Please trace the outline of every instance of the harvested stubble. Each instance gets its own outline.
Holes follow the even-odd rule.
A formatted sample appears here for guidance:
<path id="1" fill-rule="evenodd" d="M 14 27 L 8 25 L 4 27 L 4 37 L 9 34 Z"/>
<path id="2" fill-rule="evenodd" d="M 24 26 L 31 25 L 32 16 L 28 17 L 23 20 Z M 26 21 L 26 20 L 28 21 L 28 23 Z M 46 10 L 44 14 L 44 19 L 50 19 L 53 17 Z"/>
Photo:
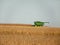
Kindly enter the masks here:
<path id="1" fill-rule="evenodd" d="M 0 45 L 60 45 L 60 28 L 56 28 L 46 27 L 40 27 L 26 26 L 22 26 L 18 25 L 20 26 L 12 25 L 0 25 Z"/>

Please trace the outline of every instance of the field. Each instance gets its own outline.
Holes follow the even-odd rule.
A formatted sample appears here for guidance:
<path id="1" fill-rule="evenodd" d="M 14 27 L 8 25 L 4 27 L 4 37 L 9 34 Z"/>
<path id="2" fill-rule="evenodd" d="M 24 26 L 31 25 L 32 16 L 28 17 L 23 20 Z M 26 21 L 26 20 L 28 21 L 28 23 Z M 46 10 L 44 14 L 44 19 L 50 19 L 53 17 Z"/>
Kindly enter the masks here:
<path id="1" fill-rule="evenodd" d="M 20 25 L 22 26 L 18 25 L 0 25 L 0 45 L 60 45 L 60 28 L 48 27 L 35 27 L 30 25 L 29 27 L 29 25 L 27 26 L 23 25 L 25 26 Z"/>

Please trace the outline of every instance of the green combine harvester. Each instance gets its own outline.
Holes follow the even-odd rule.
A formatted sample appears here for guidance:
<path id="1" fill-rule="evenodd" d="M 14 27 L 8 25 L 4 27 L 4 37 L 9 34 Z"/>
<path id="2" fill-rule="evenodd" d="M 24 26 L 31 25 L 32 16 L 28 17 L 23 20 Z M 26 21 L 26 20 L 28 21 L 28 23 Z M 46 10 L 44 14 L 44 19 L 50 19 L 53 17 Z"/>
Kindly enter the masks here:
<path id="1" fill-rule="evenodd" d="M 46 22 L 36 21 L 34 22 L 34 26 L 44 26 L 45 23 L 49 23 L 50 22 Z"/>

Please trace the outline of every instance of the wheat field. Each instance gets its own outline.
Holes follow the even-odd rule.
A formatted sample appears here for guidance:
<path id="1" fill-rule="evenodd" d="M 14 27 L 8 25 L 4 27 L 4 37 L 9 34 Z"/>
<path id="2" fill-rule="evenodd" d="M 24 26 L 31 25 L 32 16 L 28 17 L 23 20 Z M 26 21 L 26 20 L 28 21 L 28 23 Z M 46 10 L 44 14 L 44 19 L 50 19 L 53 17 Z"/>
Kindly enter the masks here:
<path id="1" fill-rule="evenodd" d="M 35 27 L 30 25 L 24 26 L 26 25 L 6 25 L 0 24 L 0 45 L 60 45 L 60 28 L 48 27 Z"/>

